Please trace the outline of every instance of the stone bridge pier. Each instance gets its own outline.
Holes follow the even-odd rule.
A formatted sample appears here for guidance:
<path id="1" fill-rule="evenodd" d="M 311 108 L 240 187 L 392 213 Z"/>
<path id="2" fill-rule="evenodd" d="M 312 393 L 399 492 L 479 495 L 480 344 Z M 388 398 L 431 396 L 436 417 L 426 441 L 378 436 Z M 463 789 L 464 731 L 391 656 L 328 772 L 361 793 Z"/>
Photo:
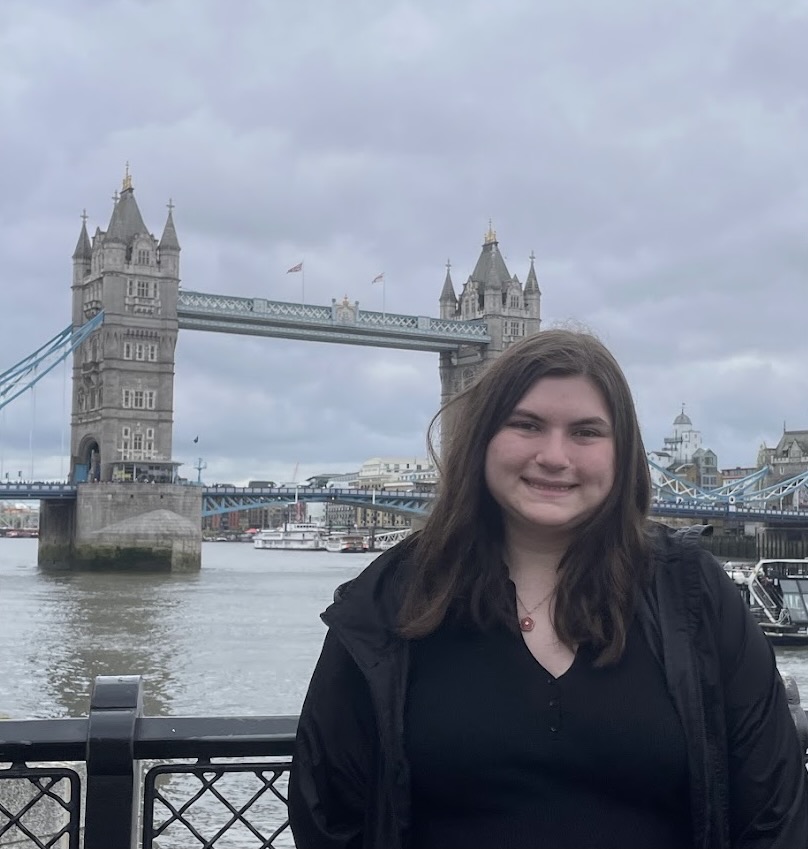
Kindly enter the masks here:
<path id="1" fill-rule="evenodd" d="M 201 565 L 201 520 L 202 496 L 200 488 L 186 485 L 108 482 L 79 484 L 76 501 L 45 501 L 41 502 L 38 566 L 48 570 L 107 570 L 188 572 L 198 570 Z"/>

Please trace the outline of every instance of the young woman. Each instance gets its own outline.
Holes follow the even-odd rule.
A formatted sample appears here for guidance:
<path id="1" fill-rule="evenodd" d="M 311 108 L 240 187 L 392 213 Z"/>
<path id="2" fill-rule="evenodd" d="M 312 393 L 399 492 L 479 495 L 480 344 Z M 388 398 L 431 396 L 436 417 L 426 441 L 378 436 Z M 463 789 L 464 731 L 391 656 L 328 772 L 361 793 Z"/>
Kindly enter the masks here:
<path id="1" fill-rule="evenodd" d="M 514 344 L 441 413 L 453 426 L 444 436 L 440 491 L 423 530 L 377 559 L 358 578 L 342 587 L 322 617 L 329 629 L 301 714 L 289 790 L 290 821 L 298 849 L 502 847 L 785 847 L 808 847 L 808 797 L 803 760 L 772 650 L 721 567 L 694 543 L 648 521 L 651 482 L 632 398 L 622 370 L 604 346 L 590 335 L 551 329 Z"/>

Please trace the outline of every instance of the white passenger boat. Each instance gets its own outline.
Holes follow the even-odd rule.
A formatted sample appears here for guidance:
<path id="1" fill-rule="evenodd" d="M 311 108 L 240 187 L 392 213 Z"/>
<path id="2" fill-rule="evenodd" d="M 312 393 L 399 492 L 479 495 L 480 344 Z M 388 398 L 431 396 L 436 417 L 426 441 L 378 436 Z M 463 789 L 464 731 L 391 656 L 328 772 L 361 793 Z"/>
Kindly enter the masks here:
<path id="1" fill-rule="evenodd" d="M 324 540 L 326 533 L 322 525 L 315 523 L 289 523 L 281 527 L 263 530 L 254 536 L 254 548 L 259 549 L 288 550 L 299 550 L 304 551 L 321 550 L 325 547 Z"/>
<path id="2" fill-rule="evenodd" d="M 333 532 L 324 538 L 323 542 L 326 550 L 331 552 L 344 553 L 363 552 L 365 549 L 363 536 L 359 533 L 345 532 Z"/>

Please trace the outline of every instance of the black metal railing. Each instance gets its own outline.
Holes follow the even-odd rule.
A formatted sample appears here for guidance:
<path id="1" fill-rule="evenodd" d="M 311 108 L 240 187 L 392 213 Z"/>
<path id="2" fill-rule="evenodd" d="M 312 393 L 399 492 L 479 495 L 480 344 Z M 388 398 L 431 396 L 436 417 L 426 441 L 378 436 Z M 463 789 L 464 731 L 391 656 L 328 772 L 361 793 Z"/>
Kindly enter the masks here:
<path id="1" fill-rule="evenodd" d="M 88 717 L 46 720 L 0 721 L 0 764 L 10 764 L 0 770 L 0 843 L 45 849 L 157 849 L 226 849 L 251 846 L 272 849 L 294 847 L 288 820 L 286 787 L 298 717 L 143 717 L 143 685 L 140 676 L 105 676 L 95 678 Z M 783 675 L 787 697 L 803 754 L 808 747 L 808 722 L 794 678 Z"/>
<path id="2" fill-rule="evenodd" d="M 22 845 L 46 849 L 135 849 L 249 846 L 280 849 L 293 846 L 288 820 L 285 789 L 298 717 L 143 717 L 143 682 L 139 676 L 103 676 L 95 679 L 88 718 L 0 721 L 0 764 L 11 764 L 0 772 L 0 843 L 18 839 Z"/>

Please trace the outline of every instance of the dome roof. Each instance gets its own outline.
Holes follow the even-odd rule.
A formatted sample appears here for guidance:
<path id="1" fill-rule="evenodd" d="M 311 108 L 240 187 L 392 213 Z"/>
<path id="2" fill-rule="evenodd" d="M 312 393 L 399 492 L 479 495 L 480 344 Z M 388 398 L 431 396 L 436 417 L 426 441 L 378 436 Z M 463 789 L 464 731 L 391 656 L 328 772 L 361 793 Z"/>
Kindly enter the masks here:
<path id="1" fill-rule="evenodd" d="M 674 426 L 679 425 L 685 425 L 692 426 L 692 422 L 690 418 L 684 413 L 683 409 L 682 412 L 677 416 L 673 422 Z"/>

